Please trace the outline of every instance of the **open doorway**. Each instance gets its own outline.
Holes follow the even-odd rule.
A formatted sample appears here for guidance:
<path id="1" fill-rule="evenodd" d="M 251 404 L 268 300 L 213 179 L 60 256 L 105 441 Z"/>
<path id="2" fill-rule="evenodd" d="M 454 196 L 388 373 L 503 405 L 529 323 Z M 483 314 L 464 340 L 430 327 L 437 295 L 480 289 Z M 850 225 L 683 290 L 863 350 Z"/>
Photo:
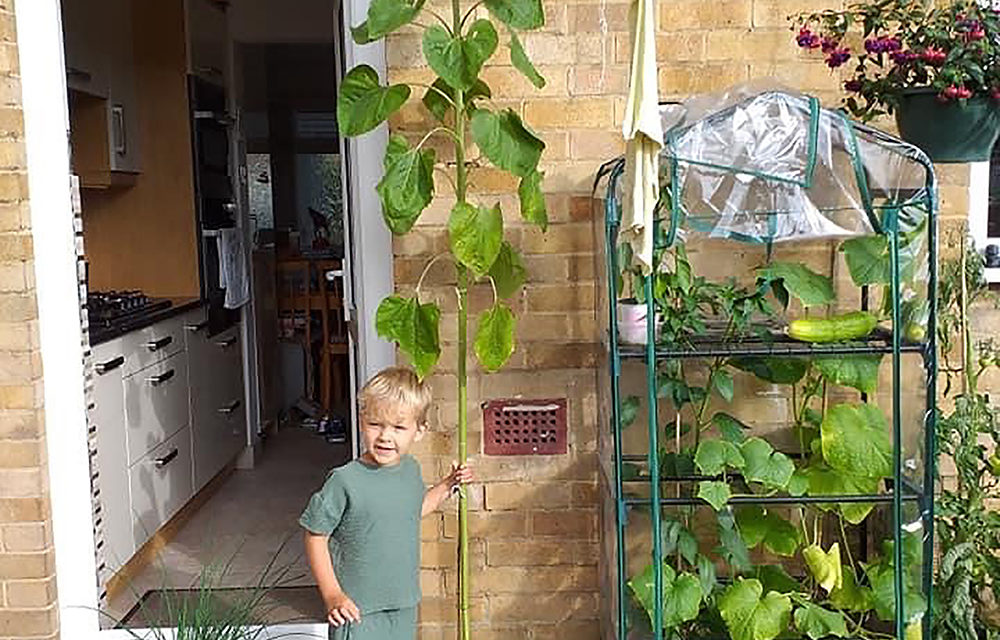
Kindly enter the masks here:
<path id="1" fill-rule="evenodd" d="M 340 4 L 335 0 L 302 0 L 292 12 L 278 0 L 164 0 L 63 0 L 73 170 L 80 178 L 81 223 L 88 288 L 101 287 L 103 295 L 88 302 L 93 382 L 88 386 L 96 560 L 102 628 L 170 626 L 168 610 L 186 599 L 203 597 L 197 587 L 209 569 L 220 605 L 259 587 L 262 577 L 269 591 L 261 623 L 320 622 L 325 618 L 302 556 L 297 516 L 330 469 L 351 459 L 355 448 L 353 402 L 359 349 L 365 349 L 365 332 L 356 329 L 350 212 L 357 209 L 347 190 L 349 165 L 336 125 L 336 95 L 342 55 Z M 387 242 L 368 257 L 390 263 Z"/>

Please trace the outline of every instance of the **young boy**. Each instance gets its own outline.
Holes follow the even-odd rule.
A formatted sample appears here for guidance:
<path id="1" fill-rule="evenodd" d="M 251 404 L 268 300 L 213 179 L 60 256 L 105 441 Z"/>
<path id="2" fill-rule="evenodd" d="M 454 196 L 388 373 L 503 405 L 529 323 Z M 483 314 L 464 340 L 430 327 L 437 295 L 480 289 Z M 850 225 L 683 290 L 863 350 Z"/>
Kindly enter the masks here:
<path id="1" fill-rule="evenodd" d="M 426 491 L 419 464 L 408 453 L 413 443 L 422 439 L 426 429 L 426 414 L 431 401 L 430 390 L 410 369 L 398 367 L 381 371 L 364 386 L 358 397 L 364 455 L 359 459 L 332 470 L 321 490 L 314 494 L 299 521 L 305 529 L 305 552 L 326 608 L 331 640 L 414 640 L 416 634 L 417 606 L 421 597 L 419 581 L 420 519 L 437 509 L 457 485 L 470 482 L 473 475 L 469 466 L 453 464 L 451 473 Z"/>

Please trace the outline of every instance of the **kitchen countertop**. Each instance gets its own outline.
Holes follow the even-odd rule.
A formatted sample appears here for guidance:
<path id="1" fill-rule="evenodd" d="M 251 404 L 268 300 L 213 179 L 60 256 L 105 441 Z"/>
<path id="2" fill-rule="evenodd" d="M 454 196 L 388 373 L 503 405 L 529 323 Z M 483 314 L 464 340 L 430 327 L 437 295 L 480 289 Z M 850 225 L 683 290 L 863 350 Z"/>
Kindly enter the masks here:
<path id="1" fill-rule="evenodd" d="M 90 326 L 89 333 L 91 346 L 95 346 L 126 334 L 152 325 L 162 321 L 195 309 L 204 304 L 200 298 L 180 298 L 172 300 L 171 306 L 137 318 L 116 324 L 110 327 L 100 326 Z"/>

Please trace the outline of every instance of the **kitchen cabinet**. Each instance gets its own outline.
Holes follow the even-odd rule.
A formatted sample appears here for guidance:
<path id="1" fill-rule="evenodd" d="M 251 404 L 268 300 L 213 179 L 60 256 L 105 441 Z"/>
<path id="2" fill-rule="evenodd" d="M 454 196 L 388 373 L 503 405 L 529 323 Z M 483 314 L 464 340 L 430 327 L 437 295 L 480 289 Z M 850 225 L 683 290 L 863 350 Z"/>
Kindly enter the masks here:
<path id="1" fill-rule="evenodd" d="M 203 309 L 188 316 L 186 323 L 186 344 L 190 365 L 190 417 L 194 472 L 194 487 L 197 492 L 239 454 L 246 444 L 246 421 L 240 326 L 236 325 L 214 336 L 207 336 L 207 312 Z"/>
<path id="2" fill-rule="evenodd" d="M 186 426 L 156 447 L 130 467 L 128 473 L 133 515 L 133 532 L 136 548 L 140 547 L 193 496 L 191 469 L 193 464 L 189 428 Z"/>
<path id="3" fill-rule="evenodd" d="M 128 462 L 132 464 L 188 424 L 188 378 L 187 355 L 181 352 L 125 378 L 125 387 L 128 453 Z"/>
<path id="4" fill-rule="evenodd" d="M 125 421 L 125 401 L 123 376 L 125 357 L 121 338 L 97 346 L 93 350 L 94 373 L 92 403 L 88 408 L 88 420 L 96 435 L 96 480 L 99 509 L 96 516 L 103 534 L 103 554 L 109 570 L 116 571 L 131 557 L 135 550 L 132 523 Z"/>
<path id="5" fill-rule="evenodd" d="M 140 136 L 135 81 L 136 68 L 133 47 L 132 0 L 63 0 L 63 17 L 67 83 L 69 90 L 70 121 L 73 171 L 81 177 L 81 188 L 106 188 L 120 184 L 130 184 L 134 173 L 140 170 L 139 140 Z"/>

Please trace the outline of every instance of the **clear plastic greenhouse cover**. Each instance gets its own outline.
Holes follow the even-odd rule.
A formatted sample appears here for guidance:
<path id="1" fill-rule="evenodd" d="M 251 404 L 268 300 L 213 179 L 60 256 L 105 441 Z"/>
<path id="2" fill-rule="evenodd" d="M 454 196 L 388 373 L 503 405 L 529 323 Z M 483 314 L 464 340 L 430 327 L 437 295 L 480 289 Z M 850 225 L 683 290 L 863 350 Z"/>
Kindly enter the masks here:
<path id="1" fill-rule="evenodd" d="M 889 232 L 892 219 L 898 219 L 898 232 L 906 232 L 918 228 L 934 205 L 934 180 L 931 162 L 919 149 L 875 129 L 849 120 L 842 112 L 822 108 L 816 98 L 770 86 L 748 83 L 718 94 L 696 96 L 681 104 L 661 107 L 666 142 L 661 153 L 661 218 L 673 232 L 697 232 L 719 237 L 767 244 L 799 239 L 845 237 Z"/>

